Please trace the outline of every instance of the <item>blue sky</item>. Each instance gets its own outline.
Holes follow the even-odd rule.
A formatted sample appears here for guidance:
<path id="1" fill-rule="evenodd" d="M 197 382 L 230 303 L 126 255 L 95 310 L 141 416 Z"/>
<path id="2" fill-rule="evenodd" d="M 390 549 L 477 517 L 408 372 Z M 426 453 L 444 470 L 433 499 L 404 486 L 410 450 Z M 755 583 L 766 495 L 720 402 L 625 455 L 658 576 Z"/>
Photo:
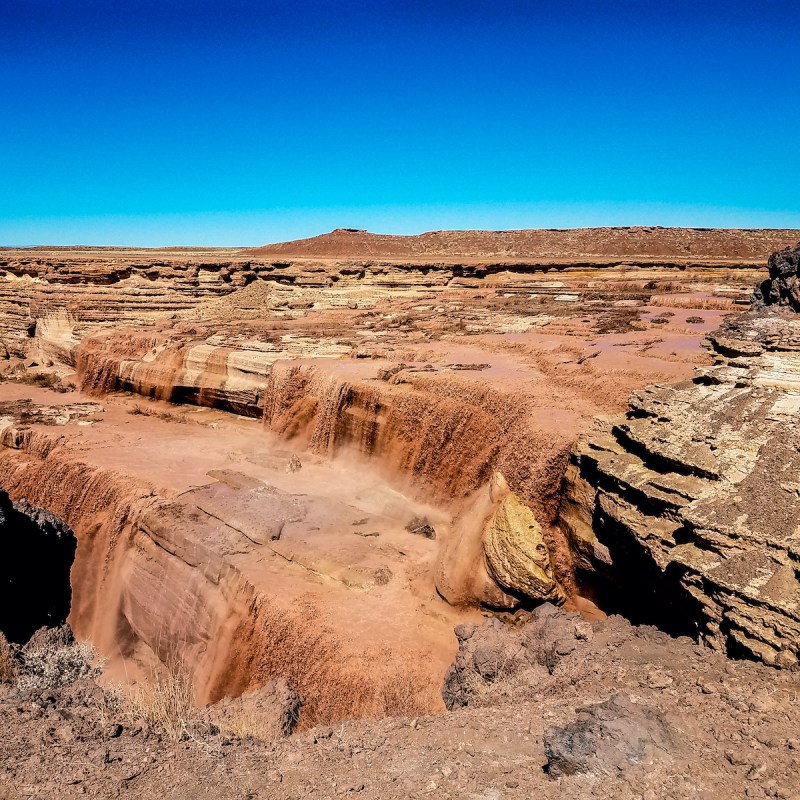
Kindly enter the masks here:
<path id="1" fill-rule="evenodd" d="M 0 244 L 256 244 L 311 235 L 343 225 L 399 234 L 446 228 L 569 227 L 606 224 L 800 227 L 800 1 L 748 2 L 620 0 L 380 2 L 145 0 L 0 0 Z"/>

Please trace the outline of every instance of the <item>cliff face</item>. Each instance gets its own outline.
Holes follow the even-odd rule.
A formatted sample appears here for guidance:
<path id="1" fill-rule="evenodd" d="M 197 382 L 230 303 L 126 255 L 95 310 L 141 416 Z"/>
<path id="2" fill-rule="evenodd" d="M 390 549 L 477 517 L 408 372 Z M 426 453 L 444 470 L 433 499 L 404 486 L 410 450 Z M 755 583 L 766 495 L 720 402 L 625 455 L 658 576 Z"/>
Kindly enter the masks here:
<path id="1" fill-rule="evenodd" d="M 429 690 L 449 656 L 449 629 L 479 604 L 509 608 L 543 599 L 574 601 L 573 556 L 553 520 L 572 443 L 597 413 L 618 411 L 632 388 L 689 376 L 693 365 L 707 361 L 698 344 L 756 278 L 740 251 L 733 261 L 674 248 L 665 256 L 651 255 L 634 265 L 608 254 L 572 262 L 552 254 L 540 259 L 409 260 L 246 256 L 241 253 L 4 252 L 0 287 L 0 325 L 9 353 L 0 352 L 0 396 L 17 404 L 0 408 L 0 484 L 12 498 L 48 508 L 74 532 L 77 542 L 70 621 L 81 638 L 91 638 L 105 654 L 139 667 L 176 655 L 192 669 L 201 699 L 211 699 L 280 677 L 290 677 L 307 702 L 303 713 L 318 721 L 381 711 L 381 697 L 403 695 L 411 685 Z M 41 389 L 36 403 L 19 405 L 30 388 L 57 376 L 59 391 L 77 385 L 80 392 L 68 398 Z M 413 536 L 408 526 L 419 515 L 428 516 L 436 540 Z M 592 503 L 596 488 L 575 476 L 571 497 Z M 594 554 L 591 508 L 576 552 Z M 494 498 L 489 485 L 494 470 L 503 472 L 510 494 Z M 410 713 L 435 706 L 412 691 Z M 612 251 L 602 241 L 591 252 Z"/>
<path id="2" fill-rule="evenodd" d="M 696 632 L 715 648 L 752 656 L 781 667 L 796 664 L 800 639 L 800 492 L 797 481 L 800 458 L 797 418 L 800 407 L 800 318 L 791 313 L 756 310 L 731 321 L 710 337 L 714 363 L 683 384 L 655 387 L 633 394 L 628 417 L 606 423 L 583 439 L 570 464 L 560 519 L 585 572 L 606 578 L 615 603 L 643 621 L 656 621 L 677 632 Z M 776 297 L 790 296 L 794 283 L 788 270 L 773 278 Z M 800 249 L 771 260 L 771 268 L 795 259 Z"/>

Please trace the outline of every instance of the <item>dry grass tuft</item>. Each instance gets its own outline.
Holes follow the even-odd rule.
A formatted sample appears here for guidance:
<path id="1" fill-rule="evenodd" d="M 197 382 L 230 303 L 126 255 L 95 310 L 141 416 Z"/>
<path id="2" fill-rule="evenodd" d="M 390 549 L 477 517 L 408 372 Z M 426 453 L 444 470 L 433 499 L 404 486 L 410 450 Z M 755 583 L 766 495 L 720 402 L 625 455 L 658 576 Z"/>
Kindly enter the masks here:
<path id="1" fill-rule="evenodd" d="M 133 415 L 153 417 L 160 419 L 164 421 L 173 422 L 184 424 L 188 424 L 190 420 L 183 414 L 169 412 L 156 409 L 150 409 L 139 404 L 135 404 L 127 410 L 128 414 Z"/>
<path id="2" fill-rule="evenodd" d="M 194 683 L 190 672 L 176 656 L 170 656 L 164 666 L 164 670 L 154 672 L 147 688 L 135 688 L 131 693 L 128 703 L 132 714 L 141 718 L 155 728 L 164 732 L 172 741 L 178 741 L 188 735 L 194 706 Z"/>
<path id="3" fill-rule="evenodd" d="M 59 377 L 55 373 L 47 372 L 42 372 L 26 371 L 19 374 L 17 378 L 18 382 L 29 385 L 33 385 L 52 389 L 59 385 L 60 381 Z"/>
<path id="4" fill-rule="evenodd" d="M 520 694 L 529 684 L 529 679 L 520 670 L 520 660 L 516 657 L 517 653 L 507 653 L 492 665 L 484 665 L 484 672 L 475 667 L 468 672 L 465 678 L 465 687 L 468 693 L 470 706 L 481 707 L 496 705 L 503 702 L 508 702 L 519 698 Z"/>

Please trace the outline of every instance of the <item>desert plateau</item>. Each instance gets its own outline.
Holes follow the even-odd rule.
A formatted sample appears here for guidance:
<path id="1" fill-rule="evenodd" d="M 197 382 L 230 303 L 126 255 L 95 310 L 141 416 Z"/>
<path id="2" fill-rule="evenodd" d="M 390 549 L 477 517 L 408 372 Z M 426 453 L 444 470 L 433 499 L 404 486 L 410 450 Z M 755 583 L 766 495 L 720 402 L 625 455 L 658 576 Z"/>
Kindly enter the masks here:
<path id="1" fill-rule="evenodd" d="M 1 0 L 0 16 L 0 800 L 800 800 L 800 78 L 792 44 L 800 32 L 799 0 L 500 0 Z"/>
<path id="2" fill-rule="evenodd" d="M 0 251 L 0 518 L 5 554 L 0 571 L 1 797 L 31 797 L 530 797 L 797 797 L 800 510 L 796 418 L 800 404 L 800 231 L 641 228 L 448 233 L 396 238 L 347 229 L 306 240 L 246 249 L 7 248 Z"/>

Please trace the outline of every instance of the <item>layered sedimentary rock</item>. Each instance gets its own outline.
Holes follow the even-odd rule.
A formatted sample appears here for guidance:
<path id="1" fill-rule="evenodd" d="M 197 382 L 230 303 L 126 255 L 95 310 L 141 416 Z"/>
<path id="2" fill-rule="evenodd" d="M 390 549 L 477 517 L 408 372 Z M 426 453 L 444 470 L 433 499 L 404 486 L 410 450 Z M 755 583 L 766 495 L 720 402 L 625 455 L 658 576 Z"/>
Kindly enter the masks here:
<path id="1" fill-rule="evenodd" d="M 715 648 L 755 657 L 779 666 L 795 665 L 800 644 L 800 486 L 797 481 L 800 458 L 797 418 L 800 411 L 800 318 L 791 313 L 759 309 L 732 320 L 710 337 L 714 363 L 683 384 L 652 387 L 632 395 L 628 417 L 601 425 L 580 443 L 567 473 L 567 487 L 560 520 L 572 543 L 579 566 L 594 577 L 606 576 L 615 602 L 632 615 L 679 632 L 697 633 Z M 795 262 L 800 249 L 771 259 L 773 297 L 789 297 L 794 285 L 793 273 L 779 265 Z"/>
<path id="2" fill-rule="evenodd" d="M 9 402 L 3 409 L 11 423 L 0 452 L 0 482 L 11 498 L 51 509 L 73 532 L 74 563 L 67 563 L 62 575 L 69 597 L 64 611 L 80 640 L 89 640 L 127 675 L 146 673 L 160 662 L 182 664 L 192 677 L 199 703 L 286 678 L 302 697 L 305 718 L 319 722 L 366 713 L 379 713 L 386 703 L 385 682 L 403 680 L 408 671 L 437 673 L 436 662 L 448 654 L 430 655 L 430 643 L 439 641 L 448 627 L 446 613 L 432 622 L 411 593 L 398 590 L 417 579 L 405 563 L 418 565 L 431 558 L 436 543 L 409 534 L 405 526 L 421 509 L 372 479 L 362 482 L 337 474 L 322 463 L 301 465 L 287 453 L 258 447 L 253 422 L 222 428 L 166 422 L 115 409 L 90 419 L 73 416 L 73 404 L 66 404 L 54 417 L 68 422 L 48 425 L 50 405 L 37 417 L 31 402 L 21 401 L 16 419 Z M 43 544 L 26 534 L 22 543 L 36 547 L 17 563 L 10 530 L 3 535 L 12 580 L 43 568 Z M 430 677 L 415 681 L 407 675 L 412 707 L 429 710 L 434 699 Z M 404 618 L 390 628 L 374 619 L 396 612 Z M 238 470 L 219 468 L 231 464 L 228 448 L 236 449 Z M 333 479 L 344 488 L 326 491 L 317 484 Z M 375 539 L 354 535 L 362 524 Z M 47 594 L 34 580 L 26 591 Z M 402 658 L 392 648 L 402 641 Z"/>
<path id="3" fill-rule="evenodd" d="M 552 566 L 543 531 L 533 513 L 509 488 L 501 473 L 495 473 L 490 484 L 490 495 L 495 508 L 484 532 L 483 545 L 488 571 L 500 587 L 504 590 L 538 602 L 563 599 L 563 595 L 554 578 Z"/>
<path id="4" fill-rule="evenodd" d="M 388 636 L 372 615 L 385 614 L 402 649 L 433 641 L 438 667 L 422 651 L 412 660 L 433 672 L 443 664 L 440 624 L 451 616 L 476 614 L 474 604 L 508 609 L 545 599 L 574 601 L 571 555 L 553 521 L 565 466 L 575 437 L 598 412 L 618 411 L 631 388 L 687 376 L 692 365 L 706 360 L 697 343 L 752 286 L 754 255 L 785 232 L 701 235 L 636 232 L 601 238 L 584 259 L 575 256 L 582 234 L 561 249 L 548 245 L 524 258 L 502 238 L 481 257 L 455 257 L 450 236 L 441 255 L 345 257 L 207 252 L 5 252 L 0 285 L 0 326 L 8 347 L 0 352 L 3 397 L 24 397 L 25 383 L 82 390 L 61 405 L 48 393 L 34 406 L 0 407 L 0 485 L 61 515 L 79 539 L 72 618 L 78 633 L 134 665 L 178 656 L 192 668 L 203 700 L 288 675 L 284 655 L 291 655 L 293 684 L 308 701 L 304 712 L 328 720 L 356 712 L 325 706 L 343 685 L 380 711 L 381 664 L 392 664 L 392 679 L 401 674 L 396 657 L 353 662 L 368 639 L 378 652 Z M 436 541 L 410 536 L 406 527 L 416 512 L 429 516 Z M 337 629 L 322 636 L 310 621 L 327 606 L 335 610 Z M 392 491 L 354 488 L 354 476 L 392 482 Z M 437 548 L 444 551 L 437 587 L 456 609 L 434 594 Z M 494 471 L 503 471 L 509 489 L 488 488 Z M 328 466 L 309 480 L 307 460 Z M 293 453 L 276 455 L 279 436 Z M 81 405 L 89 394 L 107 406 Z M 347 639 L 360 624 L 356 648 Z M 362 692 L 364 672 L 376 677 Z M 141 397 L 104 397 L 128 391 Z M 320 498 L 333 485 L 336 497 Z"/>
<path id="5" fill-rule="evenodd" d="M 690 267 L 710 272 L 725 266 L 756 267 L 769 253 L 796 240 L 796 230 L 726 230 L 642 228 L 607 228 L 603 229 L 495 231 L 440 231 L 413 237 L 382 236 L 359 231 L 338 231 L 319 237 L 250 250 L 233 248 L 133 250 L 122 248 L 50 248 L 0 249 L 0 342 L 23 353 L 26 341 L 47 318 L 68 318 L 78 335 L 99 325 L 135 322 L 182 313 L 259 281 L 275 286 L 322 290 L 359 287 L 392 289 L 422 287 L 477 286 L 487 279 L 575 271 L 589 267 L 624 268 L 637 263 L 678 272 Z"/>

